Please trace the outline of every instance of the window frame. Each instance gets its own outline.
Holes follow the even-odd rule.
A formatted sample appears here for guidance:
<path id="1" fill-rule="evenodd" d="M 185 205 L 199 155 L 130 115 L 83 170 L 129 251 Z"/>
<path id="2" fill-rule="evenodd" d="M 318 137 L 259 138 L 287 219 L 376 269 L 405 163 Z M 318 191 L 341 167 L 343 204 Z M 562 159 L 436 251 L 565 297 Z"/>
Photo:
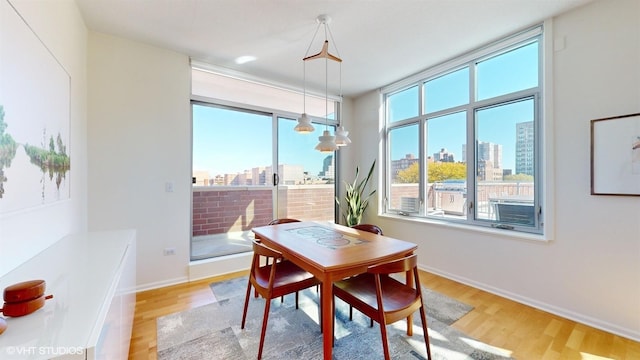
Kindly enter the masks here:
<path id="1" fill-rule="evenodd" d="M 381 200 L 380 215 L 398 216 L 411 220 L 463 225 L 469 225 L 475 228 L 489 228 L 496 231 L 511 231 L 515 233 L 526 233 L 534 235 L 545 235 L 544 204 L 547 178 L 543 170 L 546 162 L 543 147 L 545 143 L 544 118 L 545 63 L 546 35 L 541 24 L 468 53 L 381 89 L 383 138 L 382 142 L 385 170 L 383 181 L 384 195 Z M 534 160 L 534 225 L 501 224 L 494 220 L 476 218 L 476 192 L 478 181 L 476 175 L 477 168 L 476 139 L 477 133 L 476 112 L 480 110 L 522 101 L 531 98 L 533 102 Z M 466 216 L 461 218 L 438 218 L 427 213 L 427 154 L 427 120 L 458 112 L 466 112 L 466 162 L 467 166 L 466 195 L 471 201 L 466 202 Z M 537 86 L 508 93 L 477 101 L 477 65 L 481 62 L 535 42 L 538 44 L 538 81 Z M 419 182 L 419 194 L 420 211 L 416 214 L 408 214 L 399 209 L 392 208 L 390 199 L 392 180 L 390 171 L 392 162 L 391 155 L 390 132 L 397 128 L 413 125 L 418 123 L 419 133 L 419 151 L 417 155 L 420 159 Z M 469 101 L 465 104 L 439 110 L 425 114 L 425 84 L 430 81 L 450 74 L 468 67 L 469 75 Z M 389 121 L 388 97 L 417 85 L 419 94 L 418 104 L 419 110 L 418 116 L 406 119 L 396 119 Z"/>

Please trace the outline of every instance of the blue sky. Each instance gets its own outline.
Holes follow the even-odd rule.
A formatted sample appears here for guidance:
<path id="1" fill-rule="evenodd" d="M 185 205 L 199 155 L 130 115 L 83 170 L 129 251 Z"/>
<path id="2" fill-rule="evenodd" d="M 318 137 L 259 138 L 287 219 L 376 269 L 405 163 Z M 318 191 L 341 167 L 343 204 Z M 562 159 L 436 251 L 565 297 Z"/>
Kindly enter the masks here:
<path id="1" fill-rule="evenodd" d="M 272 148 L 273 130 L 271 115 L 266 115 L 229 110 L 220 108 L 195 105 L 193 109 L 193 170 L 207 170 L 212 175 L 241 172 L 255 167 L 268 166 L 272 164 Z M 330 154 L 320 153 L 314 149 L 325 126 L 315 125 L 315 132 L 308 134 L 300 134 L 292 130 L 298 122 L 290 119 L 279 119 L 279 162 L 283 164 L 302 165 L 312 175 L 317 175 L 322 169 L 323 160 Z M 329 128 L 332 133 L 333 129 Z"/>

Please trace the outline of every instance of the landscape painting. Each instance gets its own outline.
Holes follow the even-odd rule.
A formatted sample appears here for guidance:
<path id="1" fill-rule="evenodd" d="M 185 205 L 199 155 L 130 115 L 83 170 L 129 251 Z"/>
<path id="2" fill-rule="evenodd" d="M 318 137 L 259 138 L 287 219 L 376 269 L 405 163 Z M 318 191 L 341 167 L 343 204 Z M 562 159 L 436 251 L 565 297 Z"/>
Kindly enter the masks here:
<path id="1" fill-rule="evenodd" d="M 640 196 L 640 113 L 591 120 L 591 195 L 598 195 Z"/>
<path id="2" fill-rule="evenodd" d="M 25 22 L 8 0 L 0 0 L 0 217 L 9 214 L 70 199 L 70 170 L 71 166 L 69 146 L 70 132 L 70 76 L 49 49 Z"/>

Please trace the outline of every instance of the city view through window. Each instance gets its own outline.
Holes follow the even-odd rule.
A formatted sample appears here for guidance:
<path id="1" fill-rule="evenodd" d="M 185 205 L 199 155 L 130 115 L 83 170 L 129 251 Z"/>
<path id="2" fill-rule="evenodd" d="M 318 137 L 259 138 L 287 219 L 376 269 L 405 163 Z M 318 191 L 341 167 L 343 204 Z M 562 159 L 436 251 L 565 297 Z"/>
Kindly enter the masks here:
<path id="1" fill-rule="evenodd" d="M 536 170 L 536 96 L 539 90 L 539 42 L 535 40 L 436 77 L 387 95 L 386 99 L 389 157 L 389 188 L 387 209 L 408 216 L 433 216 L 445 219 L 469 221 L 479 220 L 493 223 L 530 227 L 535 225 L 534 213 Z M 423 166 L 425 183 L 421 186 L 421 171 Z M 471 138 L 473 147 L 469 148 Z"/>
<path id="2" fill-rule="evenodd" d="M 310 221 L 335 221 L 335 177 L 334 154 L 324 154 L 314 149 L 325 126 L 315 124 L 315 133 L 301 134 L 294 131 L 297 120 L 239 109 L 234 109 L 203 103 L 193 103 L 192 202 L 192 238 L 191 259 L 195 260 L 247 251 L 251 251 L 252 227 L 267 225 L 274 218 L 292 218 Z M 275 154 L 278 164 L 273 166 Z"/>
<path id="3" fill-rule="evenodd" d="M 193 119 L 193 175 L 196 186 L 212 186 L 216 185 L 235 186 L 273 186 L 273 168 L 272 163 L 273 153 L 272 114 L 265 115 L 207 106 L 195 105 Z M 279 184 L 288 185 L 321 184 L 333 183 L 335 175 L 333 154 L 324 154 L 313 150 L 325 126 L 318 125 L 312 134 L 299 134 L 294 131 L 296 120 L 279 118 L 278 123 L 279 128 L 278 145 L 278 165 Z"/>

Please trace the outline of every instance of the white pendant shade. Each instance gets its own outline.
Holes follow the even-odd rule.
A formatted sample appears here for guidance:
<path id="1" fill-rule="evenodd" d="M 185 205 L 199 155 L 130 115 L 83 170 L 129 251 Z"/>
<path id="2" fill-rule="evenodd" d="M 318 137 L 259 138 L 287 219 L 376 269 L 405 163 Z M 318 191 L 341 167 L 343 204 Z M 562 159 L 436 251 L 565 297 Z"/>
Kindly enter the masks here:
<path id="1" fill-rule="evenodd" d="M 331 135 L 329 131 L 325 129 L 322 136 L 319 136 L 319 139 L 320 143 L 314 148 L 317 150 L 324 153 L 335 152 L 338 148 L 335 142 L 335 137 Z"/>
<path id="2" fill-rule="evenodd" d="M 335 134 L 335 142 L 338 147 L 349 145 L 351 141 L 348 136 L 349 131 L 348 133 L 344 127 L 345 126 L 340 126 L 336 129 Z"/>
<path id="3" fill-rule="evenodd" d="M 315 130 L 312 124 L 311 125 L 311 120 L 306 113 L 303 113 L 299 119 L 298 118 L 298 123 L 294 129 L 296 132 L 305 134 L 313 132 Z"/>

